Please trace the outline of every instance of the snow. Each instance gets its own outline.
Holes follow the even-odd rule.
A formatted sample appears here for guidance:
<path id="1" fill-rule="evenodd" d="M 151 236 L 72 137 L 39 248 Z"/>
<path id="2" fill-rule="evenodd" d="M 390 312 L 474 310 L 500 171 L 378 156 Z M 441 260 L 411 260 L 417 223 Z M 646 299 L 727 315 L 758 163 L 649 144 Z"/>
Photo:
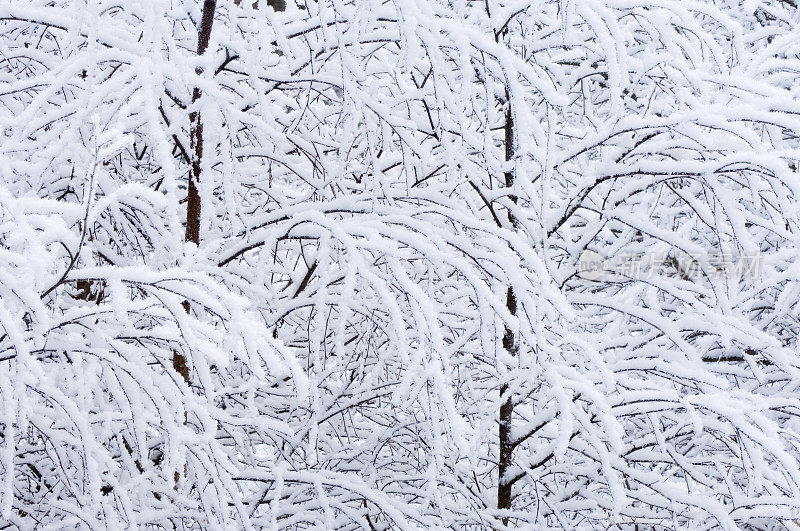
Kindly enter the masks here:
<path id="1" fill-rule="evenodd" d="M 143 0 L 139 2 L 24 0 L 0 5 L 0 528 L 399 529 L 789 528 L 800 521 L 800 301 L 798 52 L 797 10 L 789 0 L 402 0 L 292 0 L 278 13 L 267 0 Z M 198 177 L 200 242 L 187 241 L 189 176 Z M 213 15 L 207 52 L 196 53 L 203 14 Z"/>

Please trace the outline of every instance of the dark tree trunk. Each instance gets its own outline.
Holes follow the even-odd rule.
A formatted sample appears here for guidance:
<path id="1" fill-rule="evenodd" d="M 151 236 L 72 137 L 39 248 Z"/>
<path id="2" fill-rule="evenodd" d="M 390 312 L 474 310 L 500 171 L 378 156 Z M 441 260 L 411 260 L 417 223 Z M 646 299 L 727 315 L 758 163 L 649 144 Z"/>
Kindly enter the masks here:
<path id="1" fill-rule="evenodd" d="M 201 176 L 201 165 L 203 153 L 203 126 L 199 111 L 195 109 L 190 114 L 190 148 L 192 156 L 191 167 L 188 180 L 187 212 L 185 232 L 185 240 L 196 244 L 200 242 L 201 199 L 199 195 L 198 186 Z M 204 0 L 201 23 L 198 33 L 197 56 L 203 55 L 207 49 L 210 39 L 216 4 L 216 0 Z M 189 369 L 186 357 L 175 350 L 173 357 L 173 367 L 183 378 L 188 385 L 189 382 Z M 192 97 L 192 103 L 195 104 L 200 99 L 201 93 L 200 88 L 195 88 Z M 184 308 L 188 313 L 190 309 L 188 302 L 184 302 Z"/>
<path id="2" fill-rule="evenodd" d="M 185 240 L 199 245 L 200 235 L 201 203 L 197 186 L 201 176 L 201 165 L 203 153 L 203 126 L 199 112 L 195 109 L 190 114 L 190 149 L 193 155 L 189 178 L 188 187 L 186 229 Z M 204 0 L 201 24 L 198 34 L 197 55 L 202 56 L 208 47 L 216 4 L 216 0 Z M 200 88 L 194 88 L 192 98 L 193 105 L 200 99 L 201 93 Z"/>
<path id="3" fill-rule="evenodd" d="M 201 164 L 203 152 L 203 128 L 198 111 L 194 110 L 190 114 L 190 148 L 192 155 L 191 167 L 188 182 L 187 211 L 185 234 L 185 240 L 199 245 L 200 235 L 201 202 L 197 185 L 201 176 Z M 196 87 L 193 92 L 192 100 L 194 104 L 200 97 L 200 90 Z"/>
<path id="4" fill-rule="evenodd" d="M 512 483 L 505 476 L 512 462 L 512 455 L 514 446 L 511 437 L 511 428 L 514 405 L 511 395 L 507 395 L 501 404 L 499 412 L 499 426 L 498 430 L 499 448 L 497 505 L 498 509 L 511 509 L 512 499 Z M 504 130 L 505 154 L 506 163 L 514 158 L 514 129 L 513 119 L 508 91 L 506 91 L 506 110 Z M 512 330 L 506 326 L 502 343 L 505 350 L 512 356 L 516 356 L 517 352 L 516 339 Z M 507 286 L 506 306 L 511 315 L 515 317 L 517 310 L 517 302 L 512 286 Z M 510 189 L 514 183 L 514 172 L 510 168 L 505 174 L 505 186 Z M 501 401 L 508 390 L 508 385 L 503 384 L 500 388 Z M 513 214 L 509 211 L 508 218 L 511 225 L 515 225 Z M 517 201 L 517 197 L 513 193 L 510 197 L 515 204 Z M 503 516 L 502 520 L 504 525 L 508 525 L 508 518 Z"/>

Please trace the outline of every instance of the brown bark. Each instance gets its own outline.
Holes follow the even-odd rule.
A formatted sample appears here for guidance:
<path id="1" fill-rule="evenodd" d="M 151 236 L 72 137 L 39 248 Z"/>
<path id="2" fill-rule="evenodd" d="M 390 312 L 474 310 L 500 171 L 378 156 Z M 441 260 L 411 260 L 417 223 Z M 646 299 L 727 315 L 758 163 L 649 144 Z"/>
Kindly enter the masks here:
<path id="1" fill-rule="evenodd" d="M 185 241 L 199 244 L 200 239 L 200 229 L 201 201 L 197 185 L 201 177 L 201 166 L 203 151 L 203 130 L 201 118 L 199 111 L 195 109 L 190 114 L 190 149 L 193 156 L 188 181 L 187 210 L 185 233 Z M 201 23 L 198 33 L 197 55 L 201 56 L 207 50 L 211 33 L 216 4 L 216 0 L 204 0 Z M 176 350 L 173 354 L 173 367 L 176 372 L 181 375 L 185 382 L 190 385 L 190 372 L 186 357 Z M 201 98 L 201 90 L 195 86 L 191 101 L 194 105 Z M 180 473 L 176 471 L 174 478 L 176 491 L 180 478 Z M 183 306 L 186 312 L 190 312 L 190 305 L 188 301 L 184 301 Z M 188 413 L 184 411 L 184 424 L 188 424 Z M 184 475 L 186 475 L 186 467 L 184 467 Z"/>
<path id="2" fill-rule="evenodd" d="M 201 177 L 201 167 L 203 152 L 203 129 L 201 117 L 199 111 L 195 109 L 190 114 L 190 148 L 192 155 L 191 166 L 188 181 L 187 212 L 185 232 L 185 241 L 199 244 L 200 234 L 201 201 L 197 185 Z M 201 25 L 198 32 L 197 55 L 202 56 L 207 49 L 209 44 L 216 4 L 216 0 L 205 0 L 203 6 Z M 189 383 L 189 369 L 186 357 L 176 350 L 173 355 L 173 367 L 183 378 L 185 382 Z M 201 92 L 199 88 L 195 88 L 192 97 L 192 103 L 195 104 L 201 98 Z M 184 302 L 183 306 L 187 313 L 191 310 L 188 302 Z"/>
<path id="3" fill-rule="evenodd" d="M 186 231 L 185 240 L 199 245 L 200 235 L 201 203 L 197 186 L 201 177 L 201 165 L 203 153 L 203 126 L 199 111 L 195 109 L 190 114 L 190 149 L 193 155 L 188 185 Z M 207 49 L 209 44 L 216 4 L 216 0 L 204 0 L 201 24 L 198 34 L 197 55 L 202 56 Z M 201 98 L 201 92 L 199 88 L 195 88 L 192 97 L 192 103 L 195 104 Z"/>
<path id="4" fill-rule="evenodd" d="M 203 129 L 198 110 L 190 112 L 190 149 L 193 154 L 188 182 L 187 209 L 187 214 L 185 232 L 185 241 L 199 244 L 200 234 L 201 202 L 197 185 L 201 176 L 201 164 L 203 152 Z M 195 103 L 200 97 L 200 90 L 196 87 L 193 93 L 192 102 Z"/>

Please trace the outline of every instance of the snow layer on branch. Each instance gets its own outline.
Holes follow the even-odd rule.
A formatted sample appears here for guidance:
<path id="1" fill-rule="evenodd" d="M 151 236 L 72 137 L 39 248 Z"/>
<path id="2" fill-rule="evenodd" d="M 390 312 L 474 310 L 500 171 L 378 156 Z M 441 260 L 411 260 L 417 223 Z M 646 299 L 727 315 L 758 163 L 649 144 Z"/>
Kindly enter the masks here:
<path id="1" fill-rule="evenodd" d="M 798 233 L 797 11 L 790 1 L 548 0 L 351 0 L 287 1 L 285 12 L 251 0 L 217 2 L 209 48 L 200 58 L 195 53 L 203 3 L 185 0 L 106 1 L 34 0 L 0 6 L 0 442 L 0 527 L 413 529 L 596 528 L 621 527 L 763 529 L 800 520 Z M 203 123 L 200 244 L 185 243 L 187 179 L 195 156 L 192 124 Z M 511 462 L 499 479 L 498 411 L 511 399 Z M 497 482 L 512 483 L 512 508 L 498 511 Z M 188 382 L 172 362 L 178 355 L 188 360 Z"/>

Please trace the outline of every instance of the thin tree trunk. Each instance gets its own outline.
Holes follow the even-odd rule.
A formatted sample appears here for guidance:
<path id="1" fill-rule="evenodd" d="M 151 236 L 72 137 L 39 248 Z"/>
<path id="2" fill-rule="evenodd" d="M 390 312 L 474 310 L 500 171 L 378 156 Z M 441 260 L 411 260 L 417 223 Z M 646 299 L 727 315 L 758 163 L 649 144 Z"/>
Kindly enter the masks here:
<path id="1" fill-rule="evenodd" d="M 201 166 L 203 151 L 203 128 L 199 111 L 195 109 L 190 114 L 190 150 L 193 156 L 188 181 L 187 212 L 185 232 L 185 241 L 198 245 L 200 240 L 201 201 L 197 186 L 201 176 Z M 216 4 L 216 0 L 204 0 L 201 23 L 198 34 L 197 55 L 202 56 L 208 47 Z M 180 374 L 186 383 L 190 385 L 189 369 L 186 357 L 176 349 L 173 353 L 173 369 Z M 196 86 L 193 91 L 192 101 L 193 105 L 200 99 L 201 91 Z M 175 488 L 177 491 L 180 478 L 180 473 L 175 471 Z M 191 308 L 188 301 L 184 301 L 183 306 L 188 314 Z M 188 424 L 188 414 L 184 410 L 184 424 Z M 184 467 L 184 476 L 187 472 L 186 467 Z M 198 73 L 202 72 L 198 68 Z"/>
<path id="2" fill-rule="evenodd" d="M 190 114 L 190 146 L 193 156 L 188 186 L 186 230 L 185 240 L 199 245 L 200 235 L 201 203 L 197 186 L 201 177 L 201 165 L 203 153 L 203 125 L 199 112 L 196 108 Z M 198 35 L 197 55 L 202 56 L 206 51 L 210 38 L 216 4 L 216 0 L 204 0 L 201 24 Z M 194 104 L 201 98 L 201 90 L 195 86 L 192 97 L 192 103 Z"/>
<path id="3" fill-rule="evenodd" d="M 513 443 L 511 436 L 511 428 L 514 405 L 510 393 L 501 404 L 499 412 L 499 426 L 498 430 L 499 442 L 499 448 L 497 504 L 498 509 L 511 509 L 512 499 L 512 483 L 505 476 L 512 463 Z M 504 128 L 505 138 L 505 161 L 509 163 L 514 157 L 514 126 L 509 94 L 506 90 L 506 111 Z M 512 330 L 506 326 L 502 342 L 504 349 L 514 358 L 517 354 L 516 338 Z M 506 306 L 511 315 L 515 317 L 517 310 L 517 303 L 513 287 L 509 285 L 507 289 Z M 510 189 L 514 183 L 514 176 L 513 169 L 509 169 L 505 174 L 505 186 Z M 500 388 L 501 400 L 508 390 L 508 384 L 503 384 Z M 509 221 L 512 226 L 516 224 L 513 215 L 509 211 L 508 216 Z M 502 521 L 504 525 L 508 525 L 508 518 L 503 516 Z M 513 202 L 517 203 L 517 198 L 513 193 L 510 197 Z"/>
<path id="4" fill-rule="evenodd" d="M 190 114 L 190 149 L 193 156 L 188 181 L 187 212 L 185 232 L 185 240 L 199 245 L 200 237 L 201 200 L 199 195 L 198 186 L 201 176 L 201 167 L 203 152 L 203 126 L 199 111 L 195 109 Z M 216 4 L 216 0 L 204 0 L 201 23 L 198 34 L 197 55 L 202 56 L 208 47 Z M 189 382 L 189 368 L 185 356 L 176 350 L 173 355 L 173 367 L 183 378 L 188 385 Z M 201 90 L 196 87 L 193 92 L 191 103 L 195 104 L 201 97 Z M 188 313 L 190 309 L 188 302 L 184 302 L 184 308 Z"/>
<path id="5" fill-rule="evenodd" d="M 498 438 L 499 448 L 498 471 L 497 506 L 498 510 L 511 510 L 513 500 L 512 493 L 513 481 L 505 475 L 513 463 L 514 442 L 511 435 L 512 419 L 514 408 L 513 393 L 505 396 L 508 391 L 508 384 L 501 384 L 499 392 L 502 400 L 498 415 Z M 504 131 L 505 163 L 513 160 L 515 154 L 514 137 L 514 124 L 509 91 L 506 84 L 505 97 L 505 116 Z M 506 325 L 502 342 L 503 348 L 513 357 L 517 357 L 518 349 L 515 333 Z M 506 308 L 512 316 L 516 316 L 517 310 L 517 302 L 513 287 L 509 284 L 506 295 Z M 514 168 L 509 168 L 504 174 L 506 188 L 510 190 L 514 184 Z M 512 227 L 516 227 L 516 221 L 511 211 L 508 211 L 508 221 Z M 489 0 L 485 0 L 486 15 L 491 20 L 491 12 Z M 517 196 L 512 193 L 509 197 L 513 203 L 517 204 Z M 500 43 L 500 34 L 495 31 L 494 36 L 495 42 Z M 508 525 L 508 517 L 502 517 L 502 522 L 504 526 Z"/>

